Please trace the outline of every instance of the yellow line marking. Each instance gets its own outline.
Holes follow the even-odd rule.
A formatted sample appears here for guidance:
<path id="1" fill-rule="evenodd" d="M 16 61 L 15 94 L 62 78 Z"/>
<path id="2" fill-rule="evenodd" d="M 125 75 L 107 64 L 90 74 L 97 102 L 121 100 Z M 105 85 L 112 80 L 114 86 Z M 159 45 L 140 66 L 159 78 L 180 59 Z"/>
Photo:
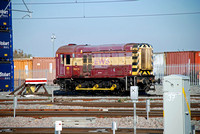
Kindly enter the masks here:
<path id="1" fill-rule="evenodd" d="M 182 89 L 183 93 L 187 106 L 187 107 L 189 111 L 190 117 L 191 115 L 191 113 L 189 104 L 187 99 L 186 96 L 185 92 L 184 87 Z"/>

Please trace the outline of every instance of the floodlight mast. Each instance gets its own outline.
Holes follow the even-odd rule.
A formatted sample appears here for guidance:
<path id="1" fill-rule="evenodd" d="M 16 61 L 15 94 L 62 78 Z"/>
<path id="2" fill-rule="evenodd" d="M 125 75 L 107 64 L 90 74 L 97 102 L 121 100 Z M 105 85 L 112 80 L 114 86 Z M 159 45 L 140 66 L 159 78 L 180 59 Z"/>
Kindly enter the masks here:
<path id="1" fill-rule="evenodd" d="M 53 43 L 53 58 L 54 56 L 54 44 L 56 37 L 54 33 L 53 33 L 51 37 L 52 45 Z"/>

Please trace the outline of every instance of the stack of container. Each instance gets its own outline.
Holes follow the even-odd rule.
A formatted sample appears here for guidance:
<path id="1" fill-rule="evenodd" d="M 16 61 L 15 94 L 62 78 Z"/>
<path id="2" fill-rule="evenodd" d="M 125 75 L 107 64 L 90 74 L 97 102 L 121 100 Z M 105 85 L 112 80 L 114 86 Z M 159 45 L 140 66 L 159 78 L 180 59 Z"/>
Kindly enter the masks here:
<path id="1" fill-rule="evenodd" d="M 33 70 L 36 70 L 34 71 L 33 72 L 33 78 L 47 78 L 48 84 L 49 82 L 53 83 L 53 81 L 55 78 L 56 73 L 55 75 L 56 62 L 55 57 L 33 57 Z"/>
<path id="2" fill-rule="evenodd" d="M 156 77 L 157 78 L 163 79 L 163 77 L 169 75 L 174 74 L 178 74 L 185 75 L 190 77 L 190 84 L 195 85 L 200 85 L 200 51 L 179 51 L 175 52 L 168 52 L 158 53 L 154 53 L 154 74 Z"/>
<path id="3" fill-rule="evenodd" d="M 190 75 L 190 72 L 192 68 L 191 66 L 195 65 L 195 51 L 181 51 L 179 52 L 167 52 L 165 53 L 166 59 L 166 65 L 168 65 L 168 67 L 166 69 L 168 75 L 173 74 L 179 74 L 186 75 L 186 76 Z"/>
<path id="4" fill-rule="evenodd" d="M 14 87 L 16 88 L 18 87 L 25 82 L 25 79 L 30 78 L 32 78 L 32 71 L 33 73 L 32 69 L 33 71 L 32 64 L 32 58 L 15 58 L 13 59 L 14 63 Z"/>
<path id="5" fill-rule="evenodd" d="M 53 85 L 53 80 L 55 79 L 56 73 L 55 75 L 56 62 L 55 57 L 34 57 L 30 58 L 15 58 L 14 61 L 14 67 L 15 87 L 17 87 L 21 85 L 25 80 L 27 78 L 47 78 L 47 85 Z"/>
<path id="6" fill-rule="evenodd" d="M 14 89 L 14 77 L 13 60 L 13 53 L 12 30 L 12 22 L 11 1 L 9 0 L 0 0 L 0 91 L 13 91 Z"/>
<path id="7" fill-rule="evenodd" d="M 199 51 L 195 53 L 195 60 L 196 68 L 195 69 L 197 70 L 195 70 L 197 73 L 197 77 L 199 80 L 199 86 L 200 84 L 200 51 Z"/>

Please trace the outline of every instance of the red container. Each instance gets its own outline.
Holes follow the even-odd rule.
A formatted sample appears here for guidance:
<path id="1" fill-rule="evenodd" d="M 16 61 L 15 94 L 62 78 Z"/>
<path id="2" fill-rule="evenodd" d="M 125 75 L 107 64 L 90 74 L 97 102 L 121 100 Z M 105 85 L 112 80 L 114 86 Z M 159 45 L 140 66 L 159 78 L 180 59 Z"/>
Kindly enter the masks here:
<path id="1" fill-rule="evenodd" d="M 47 83 L 49 84 L 53 84 L 53 80 L 54 80 L 56 75 L 55 72 L 56 62 L 55 57 L 33 57 L 33 78 L 47 78 Z"/>
<path id="2" fill-rule="evenodd" d="M 167 75 L 174 74 L 176 74 L 189 75 L 191 71 L 190 67 L 195 64 L 195 51 L 183 51 L 179 52 L 165 52 L 166 60 L 166 69 Z"/>
<path id="3" fill-rule="evenodd" d="M 182 51 L 180 52 L 165 52 L 166 60 L 166 65 L 181 65 L 190 64 L 194 64 L 195 62 L 195 51 Z"/>
<path id="4" fill-rule="evenodd" d="M 195 52 L 195 63 L 196 65 L 200 65 L 200 51 L 196 51 L 198 52 Z"/>
<path id="5" fill-rule="evenodd" d="M 196 51 L 198 52 L 195 52 L 195 70 L 197 75 L 197 79 L 200 79 L 200 51 Z"/>

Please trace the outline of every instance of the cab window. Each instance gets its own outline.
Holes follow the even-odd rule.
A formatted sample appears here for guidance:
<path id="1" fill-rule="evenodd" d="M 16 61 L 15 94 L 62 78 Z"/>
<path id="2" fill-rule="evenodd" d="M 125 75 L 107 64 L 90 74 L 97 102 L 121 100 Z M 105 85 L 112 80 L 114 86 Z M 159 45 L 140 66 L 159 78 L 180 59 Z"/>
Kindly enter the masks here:
<path id="1" fill-rule="evenodd" d="M 68 64 L 69 66 L 70 62 L 70 55 L 66 55 L 66 64 Z"/>
<path id="2" fill-rule="evenodd" d="M 60 63 L 63 64 L 64 64 L 64 54 L 60 54 Z"/>

